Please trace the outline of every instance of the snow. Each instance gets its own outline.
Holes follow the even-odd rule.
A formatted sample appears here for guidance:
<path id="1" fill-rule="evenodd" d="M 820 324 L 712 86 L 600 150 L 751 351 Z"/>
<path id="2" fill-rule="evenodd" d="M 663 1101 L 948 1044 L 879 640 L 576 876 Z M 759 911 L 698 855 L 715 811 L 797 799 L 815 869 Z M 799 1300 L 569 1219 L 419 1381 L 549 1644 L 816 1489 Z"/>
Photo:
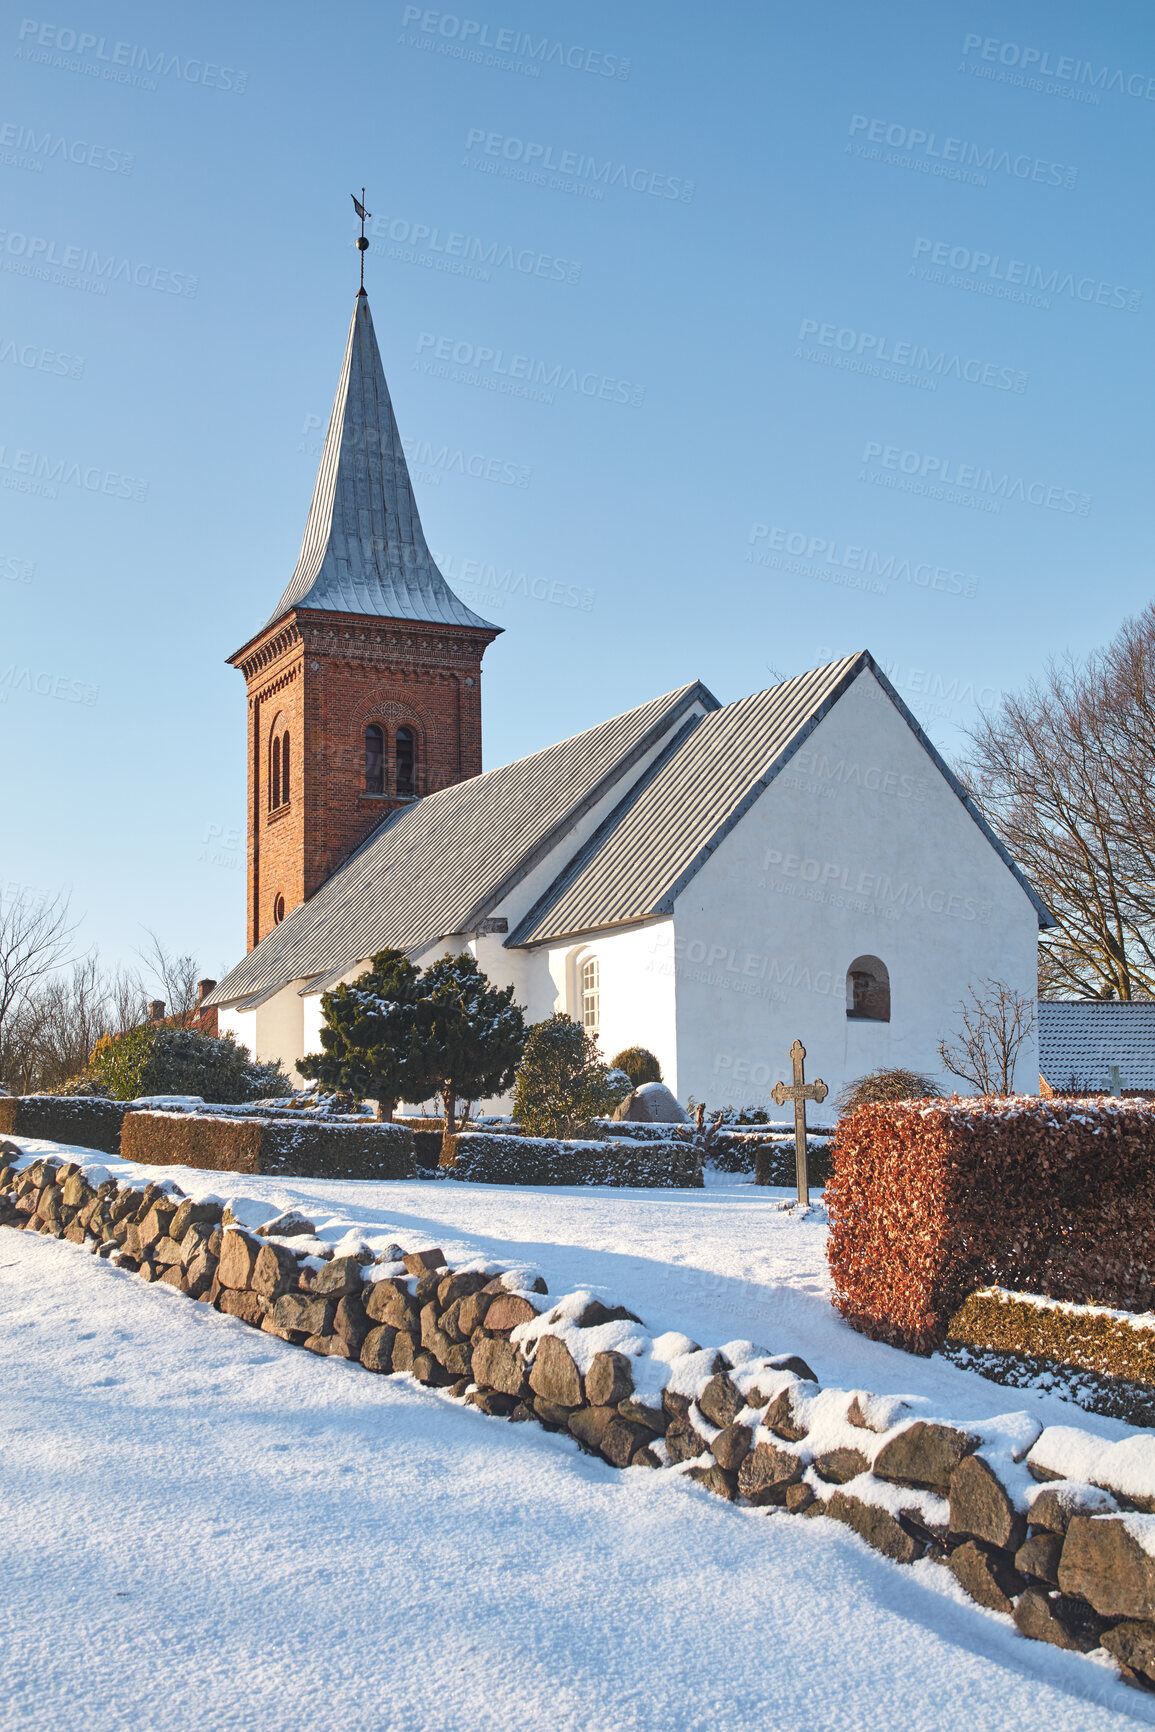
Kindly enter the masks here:
<path id="1" fill-rule="evenodd" d="M 1010 1623 L 970 1603 L 949 1573 L 928 1561 L 903 1569 L 876 1555 L 843 1525 L 726 1505 L 680 1474 L 620 1473 L 534 1425 L 506 1426 L 406 1378 L 375 1378 L 339 1360 L 316 1358 L 55 1240 L 0 1230 L 0 1351 L 3 1361 L 0 1506 L 0 1729 L 27 1732 L 84 1721 L 86 1732 L 282 1731 L 287 1725 L 352 1720 L 367 1732 L 500 1732 L 519 1723 L 604 1732 L 776 1732 L 780 1728 L 983 1732 L 1045 1724 L 1050 1732 L 1102 1732 L 1155 1722 L 1155 1703 L 1126 1688 L 1107 1664 L 1021 1639 Z M 339 1227 L 414 1250 L 440 1245 L 450 1263 L 541 1269 L 554 1296 L 587 1287 L 644 1318 L 653 1358 L 671 1367 L 699 1343 L 741 1342 L 806 1357 L 824 1384 L 902 1397 L 973 1428 L 1006 1412 L 1009 1392 L 941 1360 L 917 1360 L 852 1333 L 828 1306 L 822 1225 L 771 1211 L 774 1195 L 719 1175 L 703 1193 L 303 1181 L 166 1170 L 191 1195 L 226 1184 L 266 1205 L 266 1220 L 292 1206 L 313 1220 L 328 1245 Z M 1106 1447 L 1128 1428 L 1040 1393 L 1013 1395 L 1049 1431 L 1072 1419 Z M 155 1172 L 102 1157 L 114 1177 L 152 1178 Z"/>
<path id="2" fill-rule="evenodd" d="M 972 1296 L 980 1299 L 990 1297 L 1028 1305 L 1036 1309 L 1055 1311 L 1078 1318 L 1101 1317 L 1120 1322 L 1138 1331 L 1155 1329 L 1155 1312 L 1135 1313 L 1109 1307 L 1058 1300 L 1043 1296 L 992 1286 L 978 1291 Z"/>

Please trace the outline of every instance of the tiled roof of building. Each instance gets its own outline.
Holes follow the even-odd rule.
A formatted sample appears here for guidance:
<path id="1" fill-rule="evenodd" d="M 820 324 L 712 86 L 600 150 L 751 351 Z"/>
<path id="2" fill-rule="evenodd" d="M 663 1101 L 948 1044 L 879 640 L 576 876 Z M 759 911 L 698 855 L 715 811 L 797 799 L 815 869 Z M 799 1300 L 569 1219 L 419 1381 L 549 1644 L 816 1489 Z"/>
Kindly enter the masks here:
<path id="1" fill-rule="evenodd" d="M 454 594 L 434 561 L 424 537 L 365 292 L 356 297 L 343 363 L 296 570 L 267 623 L 271 624 L 296 607 L 500 631 L 472 611 Z"/>
<path id="2" fill-rule="evenodd" d="M 1073 1001 L 1042 1001 L 1038 1006 L 1040 1071 L 1049 1088 L 1057 1092 L 1101 1091 L 1112 1087 L 1111 1067 L 1118 1066 L 1117 1089 L 1155 1089 L 1155 1001 L 1125 1001 L 1077 1000 Z"/>
<path id="3" fill-rule="evenodd" d="M 393 813 L 312 898 L 298 906 L 222 980 L 206 1002 L 223 1006 L 266 997 L 290 981 L 340 975 L 352 965 L 388 946 L 416 951 L 447 935 L 474 931 L 486 914 L 582 816 L 616 787 L 651 749 L 681 722 L 690 727 L 701 711 L 717 709 L 717 700 L 697 681 L 536 753 L 448 788 Z"/>

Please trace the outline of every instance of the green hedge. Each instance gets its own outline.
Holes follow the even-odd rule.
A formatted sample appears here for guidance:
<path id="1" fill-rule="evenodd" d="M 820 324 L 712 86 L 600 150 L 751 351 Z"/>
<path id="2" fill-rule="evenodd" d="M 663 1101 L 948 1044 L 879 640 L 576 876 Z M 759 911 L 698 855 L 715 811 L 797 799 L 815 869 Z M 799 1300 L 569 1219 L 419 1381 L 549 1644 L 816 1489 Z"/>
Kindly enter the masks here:
<path id="1" fill-rule="evenodd" d="M 129 1103 L 93 1096 L 28 1095 L 0 1098 L 0 1134 L 50 1140 L 79 1146 L 110 1155 L 119 1154 L 122 1122 L 130 1110 Z"/>
<path id="2" fill-rule="evenodd" d="M 601 1185 L 645 1188 L 699 1188 L 703 1185 L 701 1154 L 688 1142 L 565 1141 L 481 1132 L 465 1132 L 453 1138 L 453 1160 L 448 1169 L 450 1177 L 477 1183 L 531 1185 Z"/>
<path id="3" fill-rule="evenodd" d="M 751 1138 L 742 1140 L 754 1143 L 754 1160 L 755 1182 L 760 1185 L 794 1188 L 796 1183 L 795 1149 L 793 1139 L 783 1142 L 764 1141 Z M 807 1147 L 809 1182 L 811 1188 L 822 1189 L 829 1183 L 832 1171 L 831 1145 L 828 1141 L 816 1142 L 808 1138 Z"/>
<path id="4" fill-rule="evenodd" d="M 129 1114 L 121 1142 L 122 1157 L 146 1164 L 186 1166 L 209 1170 L 296 1177 L 368 1180 L 410 1179 L 416 1175 L 413 1133 L 400 1126 L 369 1121 L 358 1124 L 328 1124 L 211 1114 L 149 1112 L 142 1110 Z"/>

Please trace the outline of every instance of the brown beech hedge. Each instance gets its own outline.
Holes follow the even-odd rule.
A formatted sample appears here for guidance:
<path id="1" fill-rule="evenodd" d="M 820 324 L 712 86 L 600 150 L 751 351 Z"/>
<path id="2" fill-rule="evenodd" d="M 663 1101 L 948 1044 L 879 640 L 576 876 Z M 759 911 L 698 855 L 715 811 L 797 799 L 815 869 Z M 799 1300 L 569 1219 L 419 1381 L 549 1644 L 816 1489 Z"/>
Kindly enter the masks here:
<path id="1" fill-rule="evenodd" d="M 1143 1312 L 1155 1306 L 1155 1106 L 1137 1101 L 956 1097 L 950 1100 L 877 1104 L 861 1107 L 840 1120 L 833 1150 L 833 1177 L 824 1194 L 831 1224 L 828 1252 L 837 1307 L 854 1327 L 874 1338 L 926 1354 L 944 1341 L 949 1320 L 975 1288 L 998 1286 L 1059 1299 Z"/>

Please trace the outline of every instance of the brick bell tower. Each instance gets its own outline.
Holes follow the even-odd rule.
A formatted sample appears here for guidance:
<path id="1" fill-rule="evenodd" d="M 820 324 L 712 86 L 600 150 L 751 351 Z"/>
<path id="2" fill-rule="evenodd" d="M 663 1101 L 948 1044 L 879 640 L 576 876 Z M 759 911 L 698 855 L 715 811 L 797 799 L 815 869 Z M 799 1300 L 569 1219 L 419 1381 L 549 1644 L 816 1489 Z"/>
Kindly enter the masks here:
<path id="1" fill-rule="evenodd" d="M 356 297 L 342 368 L 297 566 L 266 626 L 227 660 L 245 676 L 248 698 L 248 950 L 312 893 L 399 806 L 481 773 L 481 660 L 500 630 L 473 613 L 450 591 L 425 542 L 377 343 L 364 287 Z"/>

